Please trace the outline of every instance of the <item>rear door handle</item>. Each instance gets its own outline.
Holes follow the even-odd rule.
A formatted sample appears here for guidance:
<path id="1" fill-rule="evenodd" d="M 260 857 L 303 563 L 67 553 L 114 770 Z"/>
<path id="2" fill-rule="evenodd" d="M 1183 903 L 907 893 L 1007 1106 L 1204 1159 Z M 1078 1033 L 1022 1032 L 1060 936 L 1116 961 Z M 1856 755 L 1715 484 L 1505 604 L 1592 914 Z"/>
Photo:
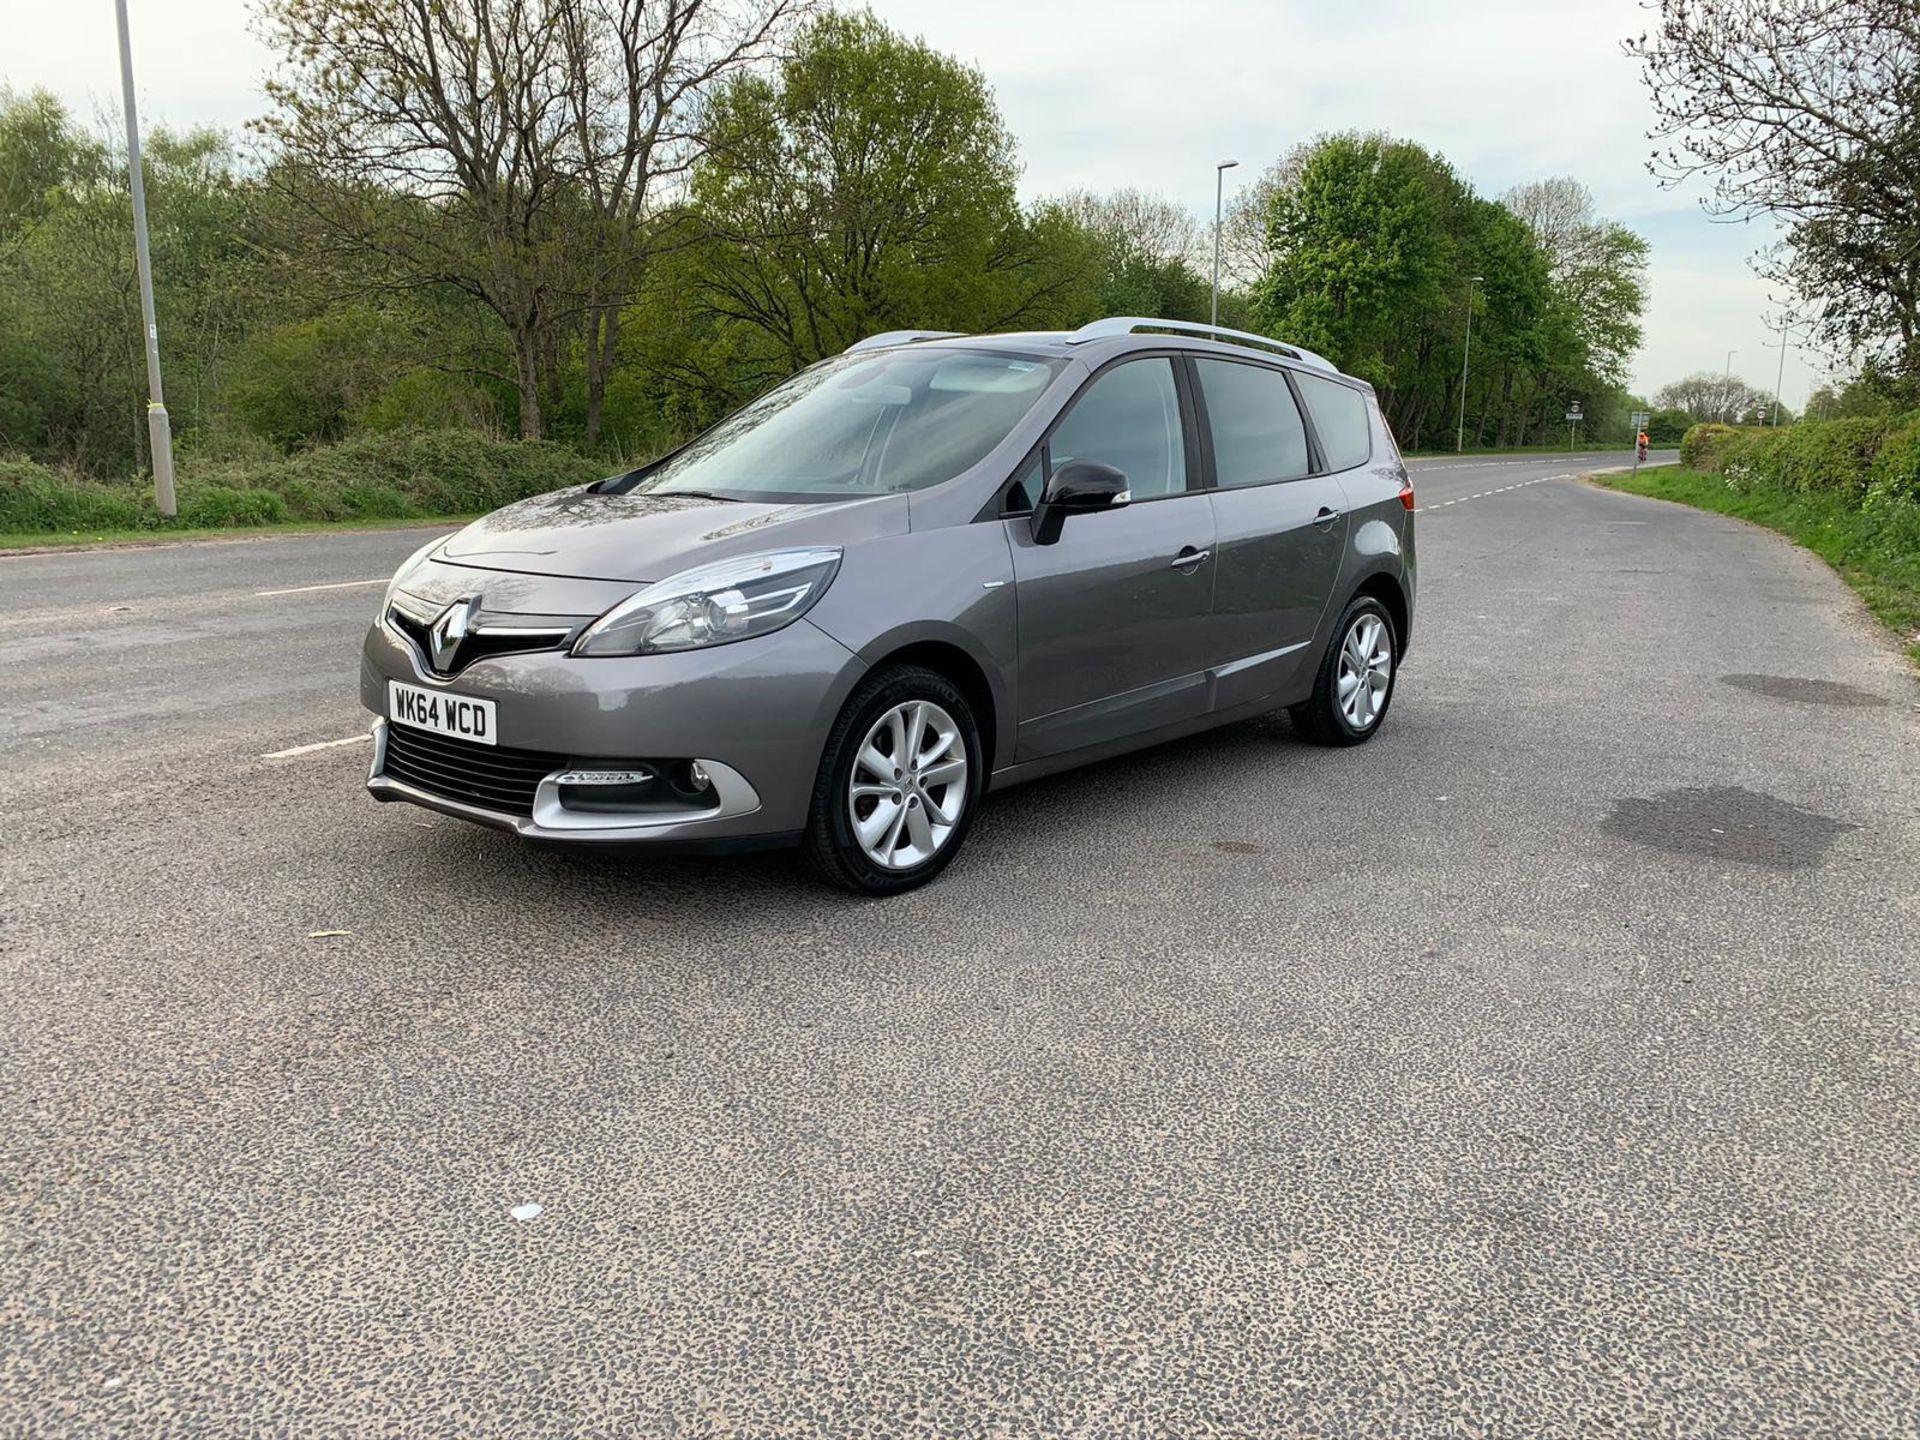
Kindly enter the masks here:
<path id="1" fill-rule="evenodd" d="M 1190 546 L 1183 548 L 1171 563 L 1172 568 L 1180 569 L 1192 573 L 1193 568 L 1210 559 L 1212 549 L 1197 549 Z"/>
<path id="2" fill-rule="evenodd" d="M 1324 529 L 1342 517 L 1344 511 L 1322 506 L 1312 521 L 1315 526 Z"/>

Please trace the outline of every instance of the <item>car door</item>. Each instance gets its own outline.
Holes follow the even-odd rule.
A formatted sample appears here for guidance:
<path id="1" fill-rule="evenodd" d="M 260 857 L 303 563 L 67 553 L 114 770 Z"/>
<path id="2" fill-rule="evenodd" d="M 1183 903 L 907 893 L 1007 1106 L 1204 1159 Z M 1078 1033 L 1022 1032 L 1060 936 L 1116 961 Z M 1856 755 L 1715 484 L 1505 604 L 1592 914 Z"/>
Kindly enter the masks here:
<path id="1" fill-rule="evenodd" d="M 1100 370 L 1065 411 L 1014 488 L 1013 510 L 1038 498 L 1049 474 L 1075 459 L 1113 465 L 1127 475 L 1131 503 L 1111 510 L 1069 517 L 1055 544 L 1037 544 L 1026 514 L 1004 520 L 1013 555 L 1019 634 L 1017 760 L 1023 762 L 1113 741 L 1201 715 L 1207 708 L 1205 644 L 1213 590 L 1213 511 L 1198 481 L 1198 452 L 1184 376 L 1169 355 L 1132 358 Z"/>
<path id="2" fill-rule="evenodd" d="M 1216 571 L 1213 614 L 1207 648 L 1215 708 L 1224 709 L 1296 688 L 1317 657 L 1308 651 L 1340 569 L 1349 527 L 1341 484 L 1323 465 L 1285 370 L 1261 362 L 1195 357 L 1191 361 L 1212 486 L 1209 492 L 1215 523 Z"/>

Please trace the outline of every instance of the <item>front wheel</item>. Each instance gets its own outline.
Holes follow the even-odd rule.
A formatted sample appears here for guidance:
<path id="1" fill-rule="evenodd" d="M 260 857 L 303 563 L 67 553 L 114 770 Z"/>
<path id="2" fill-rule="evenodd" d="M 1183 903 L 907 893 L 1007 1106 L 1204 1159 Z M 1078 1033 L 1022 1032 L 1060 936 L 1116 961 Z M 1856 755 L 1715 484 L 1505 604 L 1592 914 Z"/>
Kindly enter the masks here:
<path id="1" fill-rule="evenodd" d="M 1308 700 L 1288 710 L 1296 731 L 1314 744 L 1349 747 L 1370 739 L 1384 719 L 1392 697 L 1398 648 L 1392 619 L 1381 604 L 1370 596 L 1360 596 L 1349 604 L 1337 622 Z"/>
<path id="2" fill-rule="evenodd" d="M 804 847 L 809 862 L 822 877 L 843 888 L 875 896 L 899 893 L 930 881 L 950 862 L 964 840 L 984 781 L 983 751 L 972 712 L 960 690 L 938 672 L 910 665 L 887 665 L 871 674 L 851 696 L 829 735 L 815 787 Z"/>

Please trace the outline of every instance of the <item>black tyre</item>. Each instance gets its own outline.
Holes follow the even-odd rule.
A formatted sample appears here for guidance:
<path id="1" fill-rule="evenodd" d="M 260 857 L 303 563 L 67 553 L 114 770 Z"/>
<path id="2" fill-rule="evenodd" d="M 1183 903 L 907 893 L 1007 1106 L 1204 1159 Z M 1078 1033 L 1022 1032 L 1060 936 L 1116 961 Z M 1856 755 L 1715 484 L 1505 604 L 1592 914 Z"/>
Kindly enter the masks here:
<path id="1" fill-rule="evenodd" d="M 1391 617 L 1377 599 L 1362 595 L 1350 602 L 1337 621 L 1308 699 L 1288 711 L 1296 732 L 1313 743 L 1330 746 L 1349 746 L 1363 743 L 1376 733 L 1390 706 L 1397 670 L 1400 642 Z"/>
<path id="2" fill-rule="evenodd" d="M 894 664 L 875 669 L 852 694 L 828 736 L 815 786 L 803 849 L 811 865 L 824 879 L 843 888 L 875 896 L 900 893 L 932 880 L 951 861 L 965 840 L 984 781 L 984 757 L 975 718 L 962 692 L 942 674 L 917 666 Z"/>

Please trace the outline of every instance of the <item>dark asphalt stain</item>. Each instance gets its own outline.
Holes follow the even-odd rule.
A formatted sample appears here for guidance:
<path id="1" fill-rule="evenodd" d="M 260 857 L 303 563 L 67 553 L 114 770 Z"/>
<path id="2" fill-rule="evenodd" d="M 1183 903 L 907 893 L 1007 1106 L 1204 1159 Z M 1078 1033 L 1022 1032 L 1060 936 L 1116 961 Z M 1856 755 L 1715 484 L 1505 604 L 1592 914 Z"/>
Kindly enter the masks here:
<path id="1" fill-rule="evenodd" d="M 1884 696 L 1845 683 L 1799 677 L 1758 674 L 1729 674 L 1721 677 L 1722 683 L 1757 694 L 1803 703 L 1858 708 L 1885 706 L 1893 703 Z"/>
<path id="2" fill-rule="evenodd" d="M 1761 793 L 1736 786 L 1673 789 L 1651 799 L 1622 797 L 1601 828 L 1614 837 L 1666 850 L 1780 870 L 1806 869 L 1818 865 L 1837 836 L 1858 827 Z"/>

